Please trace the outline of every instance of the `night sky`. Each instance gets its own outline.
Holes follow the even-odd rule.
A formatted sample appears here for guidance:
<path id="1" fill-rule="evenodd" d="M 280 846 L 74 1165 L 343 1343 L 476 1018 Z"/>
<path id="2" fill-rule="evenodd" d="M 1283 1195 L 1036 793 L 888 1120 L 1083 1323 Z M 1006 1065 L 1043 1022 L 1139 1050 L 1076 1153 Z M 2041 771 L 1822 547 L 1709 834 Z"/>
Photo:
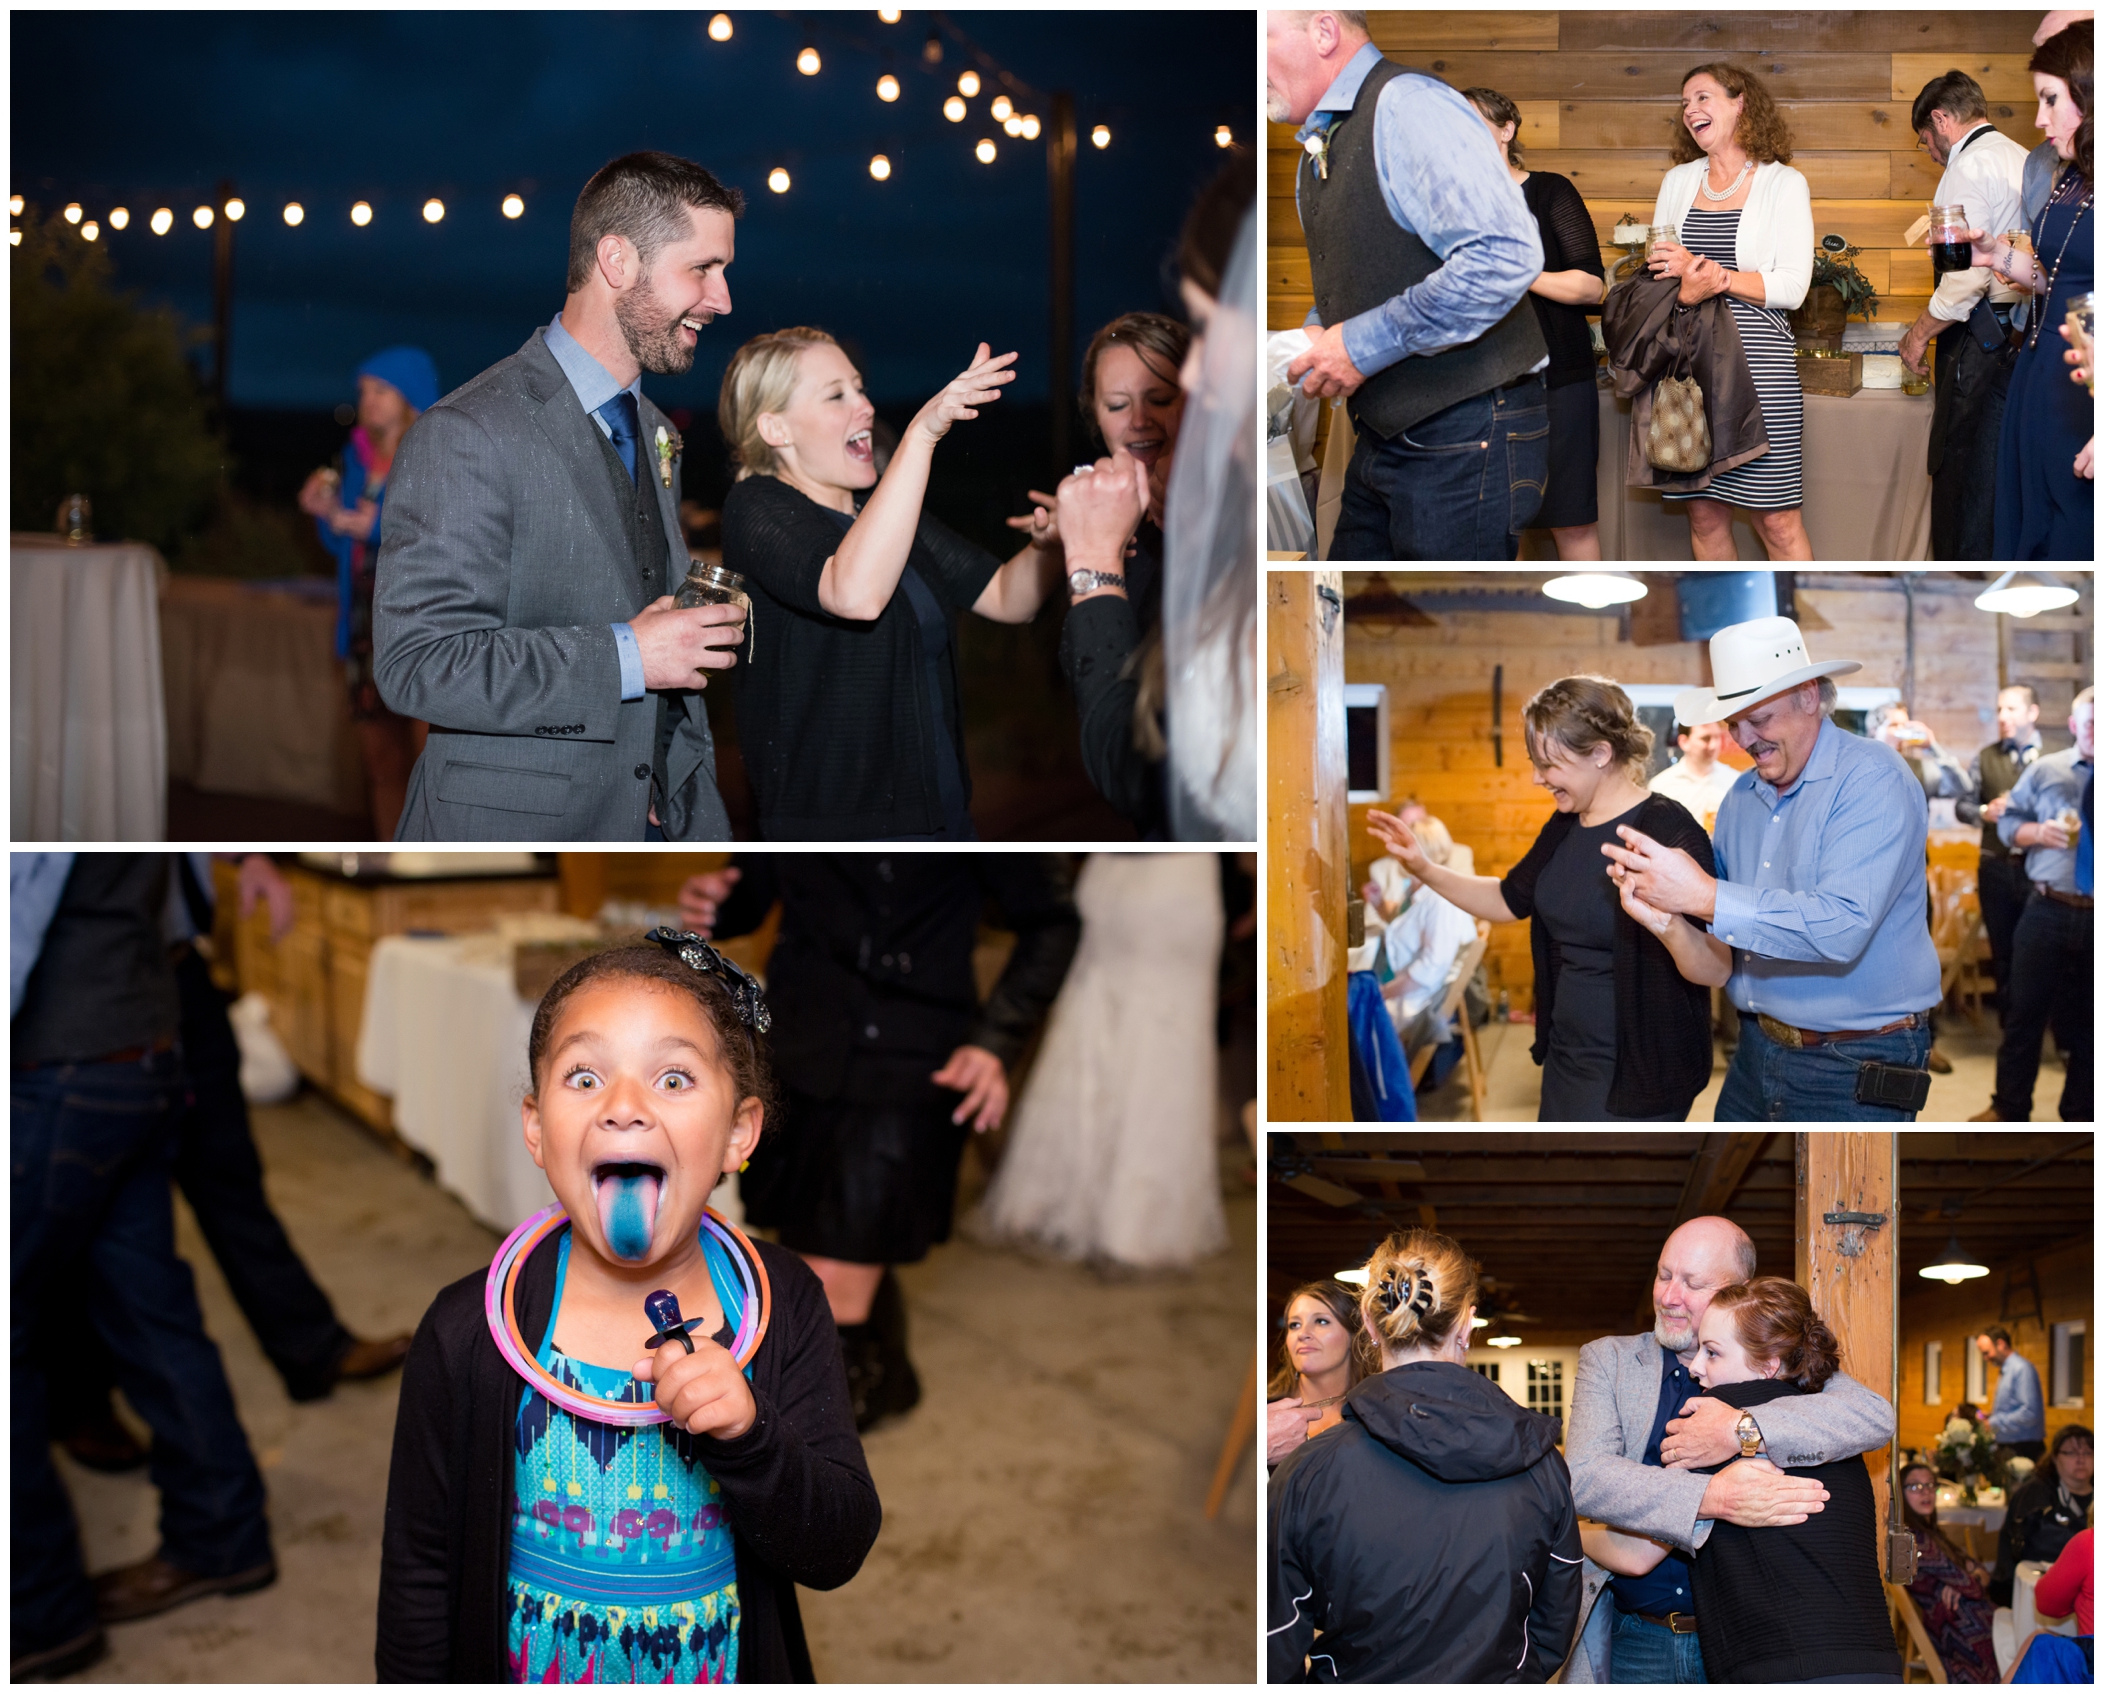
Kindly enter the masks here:
<path id="1" fill-rule="evenodd" d="M 973 58 L 947 33 L 939 67 L 921 57 L 936 14 L 907 11 L 895 26 L 866 11 L 778 15 L 737 12 L 728 44 L 706 38 L 707 11 L 657 13 L 13 13 L 13 190 L 51 209 L 75 199 L 103 223 L 118 282 L 209 326 L 212 238 L 189 214 L 229 177 L 250 208 L 238 227 L 230 402 L 244 408 L 328 408 L 351 397 L 351 370 L 366 352 L 405 340 L 428 348 L 448 389 L 510 353 L 561 307 L 569 211 L 582 182 L 607 159 L 646 146 L 694 157 L 748 196 L 729 281 L 735 310 L 707 331 L 689 375 L 644 379 L 659 404 L 712 413 L 723 367 L 745 337 L 795 323 L 827 327 L 857 350 L 878 400 L 922 399 L 964 367 L 978 338 L 1022 352 L 1015 399 L 1046 396 L 1048 197 L 1045 144 L 1006 137 L 985 110 L 1000 86 L 990 75 L 959 125 L 939 111 Z M 1255 27 L 1251 13 L 945 13 L 985 53 L 1047 97 L 1018 105 L 1049 121 L 1051 90 L 1072 90 L 1078 111 L 1076 355 L 1094 326 L 1126 309 L 1176 310 L 1168 267 L 1185 208 L 1220 162 L 1215 125 L 1250 143 L 1255 127 Z M 159 204 L 176 211 L 175 230 L 156 238 L 146 220 Z M 513 189 L 526 197 L 525 217 L 507 223 L 498 202 Z M 793 67 L 807 41 L 824 60 L 816 78 Z M 886 69 L 904 85 L 895 105 L 874 92 Z M 867 164 L 880 151 L 893 161 L 890 181 L 873 182 Z M 121 203 L 133 213 L 126 232 L 107 230 L 107 211 Z M 376 214 L 361 231 L 347 213 L 362 197 Z M 418 209 L 434 195 L 448 208 L 436 227 Z M 776 165 L 792 173 L 786 195 L 765 186 Z M 981 136 L 998 144 L 993 166 L 972 157 Z M 288 198 L 307 209 L 299 229 L 281 219 Z M 1102 152 L 1087 137 L 1099 121 L 1114 135 Z"/>

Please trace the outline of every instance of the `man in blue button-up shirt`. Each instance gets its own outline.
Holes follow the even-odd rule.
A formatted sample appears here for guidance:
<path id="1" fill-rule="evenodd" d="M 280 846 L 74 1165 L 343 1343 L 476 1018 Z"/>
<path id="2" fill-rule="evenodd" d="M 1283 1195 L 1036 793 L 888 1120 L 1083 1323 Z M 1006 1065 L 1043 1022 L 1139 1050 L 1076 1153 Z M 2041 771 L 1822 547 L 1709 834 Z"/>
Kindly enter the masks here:
<path id="1" fill-rule="evenodd" d="M 2030 1361 L 2014 1351 L 2008 1332 L 1997 1325 L 1974 1338 L 1983 1358 L 1997 1367 L 1998 1379 L 1993 1401 L 1983 1420 L 1991 1426 L 1998 1452 L 2018 1454 L 2037 1462 L 2044 1458 L 2044 1409 L 2037 1371 Z"/>

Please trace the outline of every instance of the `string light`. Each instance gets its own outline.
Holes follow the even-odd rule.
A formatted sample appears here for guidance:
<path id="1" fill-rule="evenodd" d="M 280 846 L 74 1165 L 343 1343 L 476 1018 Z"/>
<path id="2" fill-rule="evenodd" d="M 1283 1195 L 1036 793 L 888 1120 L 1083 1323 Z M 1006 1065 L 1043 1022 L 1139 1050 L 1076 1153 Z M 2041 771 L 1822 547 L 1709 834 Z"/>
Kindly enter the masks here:
<path id="1" fill-rule="evenodd" d="M 119 206 L 111 210 L 108 220 L 110 227 L 114 230 L 121 231 L 127 228 L 130 220 L 130 214 L 127 208 Z"/>
<path id="2" fill-rule="evenodd" d="M 373 209 L 368 203 L 361 200 L 352 207 L 350 213 L 351 221 L 358 227 L 365 227 L 371 223 L 373 216 Z"/>
<path id="3" fill-rule="evenodd" d="M 798 53 L 795 63 L 799 72 L 806 76 L 816 76 L 822 68 L 820 56 L 815 47 L 807 44 Z"/>
<path id="4" fill-rule="evenodd" d="M 958 77 L 957 88 L 958 92 L 967 98 L 977 97 L 981 89 L 981 80 L 975 71 L 967 69 Z"/>
<path id="5" fill-rule="evenodd" d="M 711 17 L 707 26 L 707 34 L 711 40 L 721 43 L 730 40 L 733 34 L 733 23 L 728 14 L 719 12 Z"/>
<path id="6" fill-rule="evenodd" d="M 869 166 L 869 175 L 879 182 L 888 180 L 892 172 L 891 161 L 883 153 L 872 157 Z"/>
<path id="7" fill-rule="evenodd" d="M 901 20 L 902 12 L 896 9 L 880 9 L 878 15 L 881 21 L 886 24 L 896 24 Z"/>
<path id="8" fill-rule="evenodd" d="M 995 97 L 990 106 L 990 115 L 996 122 L 1003 122 L 1014 112 L 1013 103 L 1006 94 Z"/>
<path id="9" fill-rule="evenodd" d="M 80 224 L 84 215 L 82 206 L 78 203 L 70 203 L 64 208 L 63 215 L 68 223 L 75 225 Z"/>
<path id="10" fill-rule="evenodd" d="M 945 100 L 942 110 L 946 119 L 954 123 L 963 121 L 967 113 L 966 103 L 959 97 L 954 95 Z"/>
<path id="11" fill-rule="evenodd" d="M 171 209 L 163 207 L 156 210 L 149 221 L 150 228 L 156 236 L 165 236 L 173 226 L 174 216 Z"/>
<path id="12" fill-rule="evenodd" d="M 1090 137 L 1092 144 L 1099 150 L 1107 148 L 1111 140 L 1111 132 L 1107 125 L 1098 124 L 1092 129 Z"/>
<path id="13" fill-rule="evenodd" d="M 1214 133 L 1214 139 L 1217 146 L 1222 149 L 1230 148 L 1233 144 L 1234 140 L 1232 129 L 1226 123 L 1217 127 Z"/>
<path id="14" fill-rule="evenodd" d="M 981 139 L 975 147 L 975 153 L 980 162 L 990 164 L 994 162 L 997 150 L 994 142 L 990 139 Z"/>
<path id="15" fill-rule="evenodd" d="M 889 103 L 897 101 L 900 94 L 900 86 L 895 76 L 887 72 L 880 77 L 876 85 L 876 92 L 880 100 Z"/>
<path id="16" fill-rule="evenodd" d="M 215 214 L 213 209 L 209 206 L 199 206 L 192 212 L 194 226 L 200 230 L 209 229 L 214 222 Z"/>
<path id="17" fill-rule="evenodd" d="M 305 215 L 303 206 L 297 202 L 289 202 L 283 209 L 283 220 L 288 227 L 297 227 L 303 222 Z"/>
<path id="18" fill-rule="evenodd" d="M 22 232 L 18 229 L 10 230 L 10 242 L 11 246 L 20 247 L 22 236 Z"/>
<path id="19" fill-rule="evenodd" d="M 1023 120 L 1018 116 L 1011 114 L 1002 125 L 1004 132 L 1013 138 L 1022 134 Z"/>
<path id="20" fill-rule="evenodd" d="M 243 200 L 237 197 L 228 200 L 225 204 L 224 211 L 226 216 L 230 221 L 238 222 L 245 216 L 246 206 Z"/>
<path id="21" fill-rule="evenodd" d="M 101 232 L 99 226 L 94 220 L 90 220 L 81 225 L 81 234 L 84 240 L 91 242 L 95 241 Z"/>
<path id="22" fill-rule="evenodd" d="M 11 216 L 22 216 L 24 205 L 24 199 L 20 194 L 11 195 L 9 204 Z"/>
<path id="23" fill-rule="evenodd" d="M 517 192 L 506 195 L 501 203 L 500 210 L 505 218 L 514 220 L 522 216 L 525 206 L 523 198 Z"/>
<path id="24" fill-rule="evenodd" d="M 442 202 L 435 197 L 425 202 L 422 209 L 422 216 L 427 223 L 435 225 L 441 221 L 445 215 L 445 208 Z"/>
<path id="25" fill-rule="evenodd" d="M 787 192 L 791 184 L 790 174 L 784 168 L 776 167 L 768 173 L 767 184 L 771 191 L 780 194 Z"/>
<path id="26" fill-rule="evenodd" d="M 1027 140 L 1034 140 L 1038 138 L 1041 132 L 1040 120 L 1034 115 L 1026 114 L 1021 121 L 1020 128 L 1023 138 Z"/>
<path id="27" fill-rule="evenodd" d="M 933 66 L 941 63 L 943 56 L 943 49 L 938 31 L 932 27 L 922 47 L 922 56 L 924 63 Z"/>

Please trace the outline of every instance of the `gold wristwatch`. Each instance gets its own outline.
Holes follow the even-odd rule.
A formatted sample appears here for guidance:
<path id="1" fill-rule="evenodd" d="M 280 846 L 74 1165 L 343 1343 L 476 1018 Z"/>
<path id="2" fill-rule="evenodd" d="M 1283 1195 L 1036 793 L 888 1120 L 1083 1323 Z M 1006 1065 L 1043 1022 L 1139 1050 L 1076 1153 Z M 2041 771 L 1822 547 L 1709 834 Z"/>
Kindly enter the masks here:
<path id="1" fill-rule="evenodd" d="M 1743 1459 L 1758 1456 L 1762 1443 L 1762 1434 L 1750 1412 L 1743 1412 L 1735 1425 L 1735 1433 L 1740 1445 L 1740 1454 Z"/>

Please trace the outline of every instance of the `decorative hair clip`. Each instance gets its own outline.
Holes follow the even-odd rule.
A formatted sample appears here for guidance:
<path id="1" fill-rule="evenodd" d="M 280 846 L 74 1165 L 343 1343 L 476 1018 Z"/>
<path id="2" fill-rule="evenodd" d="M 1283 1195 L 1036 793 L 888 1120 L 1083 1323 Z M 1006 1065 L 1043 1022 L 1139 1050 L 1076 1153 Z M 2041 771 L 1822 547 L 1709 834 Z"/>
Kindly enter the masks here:
<path id="1" fill-rule="evenodd" d="M 1377 1291 L 1385 1310 L 1391 1315 L 1405 1304 L 1421 1316 L 1429 1312 L 1435 1300 L 1435 1288 L 1429 1275 L 1414 1284 L 1410 1273 L 1404 1272 L 1399 1285 L 1394 1274 L 1383 1278 Z"/>
<path id="2" fill-rule="evenodd" d="M 700 936 L 662 926 L 652 929 L 644 939 L 660 946 L 696 972 L 720 978 L 741 1021 L 756 1034 L 765 1035 L 771 1027 L 771 1018 L 759 982 Z"/>
<path id="3" fill-rule="evenodd" d="M 1386 1312 L 1392 1315 L 1402 1302 L 1402 1296 L 1398 1291 L 1393 1276 L 1383 1278 L 1378 1287 L 1378 1295 Z"/>

